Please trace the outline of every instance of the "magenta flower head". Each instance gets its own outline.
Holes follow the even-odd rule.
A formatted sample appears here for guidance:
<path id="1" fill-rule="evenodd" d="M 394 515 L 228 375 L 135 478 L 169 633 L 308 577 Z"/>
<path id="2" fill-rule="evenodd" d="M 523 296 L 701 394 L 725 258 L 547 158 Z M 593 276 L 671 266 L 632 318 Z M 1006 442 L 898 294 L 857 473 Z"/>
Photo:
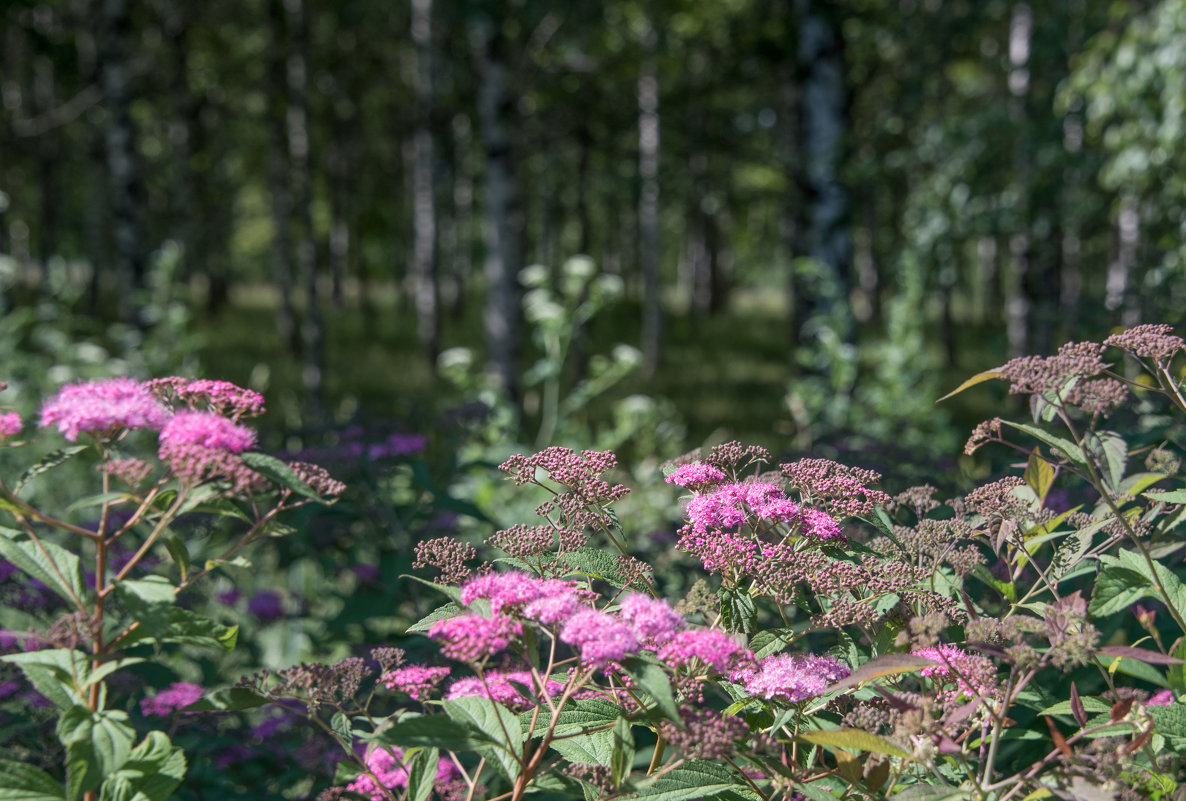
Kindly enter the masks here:
<path id="1" fill-rule="evenodd" d="M 638 650 L 639 644 L 636 635 L 630 627 L 609 614 L 592 609 L 583 609 L 572 616 L 565 625 L 560 634 L 561 641 L 578 648 L 582 663 L 604 668 L 610 661 L 619 661 Z"/>
<path id="2" fill-rule="evenodd" d="M 145 384 L 130 378 L 112 378 L 79 383 L 62 387 L 57 394 L 43 405 L 39 425 L 43 427 L 56 427 L 68 441 L 77 441 L 79 434 L 110 435 L 124 429 L 159 429 L 169 420 L 170 414 L 153 396 Z"/>
<path id="3" fill-rule="evenodd" d="M 678 467 L 665 477 L 665 482 L 671 484 L 675 484 L 696 491 L 700 491 L 724 481 L 726 477 L 725 473 L 715 466 L 699 462 L 695 462 Z"/>
<path id="4" fill-rule="evenodd" d="M 673 638 L 686 626 L 682 616 L 677 612 L 663 599 L 653 599 L 641 594 L 630 594 L 623 599 L 620 606 L 620 615 L 630 626 L 641 643 L 652 648 L 658 648 Z"/>
<path id="5" fill-rule="evenodd" d="M 799 655 L 780 654 L 759 660 L 755 670 L 740 677 L 747 691 L 752 695 L 769 699 L 779 699 L 796 702 L 822 694 L 830 683 L 841 680 L 849 675 L 850 669 L 832 657 L 809 654 Z"/>
<path id="6" fill-rule="evenodd" d="M 427 635 L 439 643 L 442 654 L 451 659 L 476 662 L 508 648 L 511 642 L 522 636 L 522 624 L 505 617 L 486 618 L 477 614 L 438 621 L 430 629 Z"/>
<path id="7" fill-rule="evenodd" d="M 183 682 L 175 682 L 152 698 L 143 698 L 140 705 L 143 714 L 163 717 L 192 705 L 202 697 L 203 689 L 199 685 Z"/>
<path id="8" fill-rule="evenodd" d="M 7 413 L 5 414 L 0 414 L 0 438 L 5 438 L 17 435 L 22 430 L 23 424 L 18 413 Z"/>
<path id="9" fill-rule="evenodd" d="M 404 752 L 396 746 L 383 746 L 374 748 L 365 755 L 365 763 L 370 773 L 362 773 L 346 786 L 346 790 L 379 801 L 392 797 L 390 791 L 408 787 L 409 775 L 403 763 Z M 439 758 L 434 784 L 440 790 L 445 785 L 458 779 L 460 775 L 455 765 L 448 758 Z"/>
<path id="10" fill-rule="evenodd" d="M 740 663 L 752 659 L 752 654 L 729 635 L 716 629 L 694 629 L 680 632 L 661 648 L 657 655 L 660 661 L 676 669 L 697 660 L 721 673 L 735 668 Z"/>
<path id="11" fill-rule="evenodd" d="M 961 698 L 972 698 L 978 695 L 993 696 L 999 692 L 996 679 L 996 669 L 991 660 L 986 657 L 966 652 L 952 645 L 943 644 L 914 650 L 911 654 L 935 660 L 939 664 L 922 668 L 919 673 L 944 688 L 938 693 L 941 698 L 951 701 Z"/>
<path id="12" fill-rule="evenodd" d="M 256 437 L 252 429 L 238 424 L 216 413 L 199 411 L 182 411 L 174 415 L 163 427 L 160 434 L 161 448 L 190 445 L 226 451 L 239 454 L 255 445 Z"/>

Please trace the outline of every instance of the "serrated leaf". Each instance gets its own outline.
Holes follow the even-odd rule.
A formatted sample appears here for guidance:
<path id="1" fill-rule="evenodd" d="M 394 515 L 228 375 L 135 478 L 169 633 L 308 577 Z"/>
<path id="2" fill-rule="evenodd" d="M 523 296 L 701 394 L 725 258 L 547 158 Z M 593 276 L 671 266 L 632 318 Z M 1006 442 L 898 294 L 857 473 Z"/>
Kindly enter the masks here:
<path id="1" fill-rule="evenodd" d="M 1092 714 L 1099 714 L 1109 712 L 1112 705 L 1102 699 L 1092 696 L 1080 696 L 1080 700 L 1085 711 Z M 1038 712 L 1039 715 L 1063 715 L 1074 716 L 1071 701 L 1066 700 L 1047 707 Z"/>
<path id="2" fill-rule="evenodd" d="M 187 763 L 182 748 L 173 746 L 165 732 L 153 731 L 132 750 L 122 768 L 104 782 L 100 795 L 102 801 L 167 801 L 185 777 Z"/>
<path id="3" fill-rule="evenodd" d="M 1152 490 L 1142 493 L 1142 496 L 1156 502 L 1171 504 L 1186 504 L 1186 489 L 1168 490 L 1167 491 L 1157 490 Z"/>
<path id="4" fill-rule="evenodd" d="M 967 379 L 956 388 L 934 402 L 937 404 L 962 392 L 971 387 L 993 379 L 999 378 L 1004 374 L 999 367 L 993 369 L 980 372 Z"/>
<path id="5" fill-rule="evenodd" d="M 1060 451 L 1072 462 L 1082 466 L 1085 462 L 1085 456 L 1082 450 L 1072 441 L 1051 434 L 1042 429 L 1032 425 L 1003 420 L 1002 422 L 1037 439 L 1047 445 Z"/>
<path id="6" fill-rule="evenodd" d="M 674 698 L 669 677 L 660 667 L 636 659 L 629 659 L 624 665 L 628 673 L 634 680 L 637 686 L 650 695 L 655 701 L 660 711 L 670 720 L 679 721 L 679 713 Z"/>
<path id="7" fill-rule="evenodd" d="M 464 609 L 456 603 L 450 601 L 434 610 L 430 613 L 408 627 L 405 632 L 408 634 L 428 631 L 433 624 L 441 620 L 449 619 L 457 616 L 463 613 Z"/>
<path id="8" fill-rule="evenodd" d="M 602 727 L 615 722 L 624 712 L 618 705 L 603 699 L 571 699 L 557 714 L 553 733 L 557 736 L 568 736 L 582 733 L 591 728 Z M 536 722 L 536 728 L 533 732 L 528 731 L 533 715 L 533 709 L 520 714 L 519 718 L 525 736 L 537 738 L 542 736 L 549 722 L 546 716 L 541 716 Z"/>
<path id="9" fill-rule="evenodd" d="M 839 729 L 835 730 L 801 733 L 795 738 L 800 741 L 831 748 L 843 748 L 859 751 L 869 751 L 899 757 L 910 757 L 909 753 L 885 738 L 857 729 Z"/>
<path id="10" fill-rule="evenodd" d="M 67 649 L 45 649 L 39 651 L 25 652 L 0 656 L 0 661 L 17 664 L 36 689 L 62 710 L 85 703 L 84 690 L 90 675 L 90 659 L 84 652 Z"/>
<path id="11" fill-rule="evenodd" d="M 296 475 L 292 468 L 282 461 L 265 453 L 248 451 L 241 455 L 242 460 L 248 467 L 264 476 L 279 486 L 308 499 L 322 503 L 329 503 L 318 495 L 316 491 Z"/>
<path id="12" fill-rule="evenodd" d="M 129 758 L 135 735 L 134 729 L 127 723 L 127 714 L 119 710 L 104 710 L 95 712 L 82 705 L 76 705 L 64 711 L 57 724 L 57 733 L 67 752 L 67 789 L 69 798 L 76 799 L 88 790 L 95 788 L 107 777 L 119 770 Z"/>
<path id="13" fill-rule="evenodd" d="M 25 470 L 18 480 L 13 490 L 13 494 L 19 494 L 24 487 L 35 477 L 68 461 L 78 454 L 89 449 L 88 445 L 72 445 L 54 451 L 44 457 L 37 463 Z"/>
<path id="14" fill-rule="evenodd" d="M 1137 601 L 1153 595 L 1150 583 L 1145 576 L 1133 570 L 1118 566 L 1107 566 L 1097 574 L 1088 608 L 1089 615 L 1096 618 L 1105 617 L 1114 613 L 1127 610 Z"/>
<path id="15" fill-rule="evenodd" d="M 39 544 L 19 532 L 5 528 L 0 528 L 0 554 L 29 576 L 38 580 L 74 606 L 79 604 L 86 591 L 78 555 L 42 538 Z"/>
<path id="16" fill-rule="evenodd" d="M 573 763 L 596 764 L 608 767 L 612 765 L 614 746 L 613 732 L 608 730 L 594 732 L 556 739 L 550 743 L 550 747 L 558 753 L 566 760 Z"/>
<path id="17" fill-rule="evenodd" d="M 1173 737 L 1181 737 L 1186 738 L 1186 702 L 1179 700 L 1171 704 L 1163 706 L 1147 706 L 1146 710 L 1153 719 L 1157 731 L 1162 734 Z"/>
<path id="18" fill-rule="evenodd" d="M 1186 619 L 1186 587 L 1174 572 L 1158 561 L 1147 562 L 1141 555 L 1129 550 L 1120 550 L 1116 555 L 1121 565 L 1145 576 L 1149 581 L 1150 586 L 1164 588 L 1166 596 L 1158 599 L 1171 607 L 1177 614 L 1178 619 Z M 1157 595 L 1161 594 L 1158 589 Z"/>
<path id="19" fill-rule="evenodd" d="M 409 574 L 403 574 L 400 578 L 408 578 L 426 586 L 434 589 L 443 594 L 456 604 L 461 605 L 461 592 L 460 588 L 449 585 L 443 585 Z"/>
<path id="20" fill-rule="evenodd" d="M 437 747 L 452 751 L 470 750 L 495 741 L 470 720 L 459 720 L 443 715 L 405 716 L 377 734 L 375 741 L 404 748 L 421 747 Z"/>
<path id="21" fill-rule="evenodd" d="M 619 717 L 612 730 L 613 744 L 613 750 L 610 764 L 613 783 L 614 787 L 620 787 L 628 778 L 632 769 L 636 753 L 636 745 L 631 725 L 625 718 Z"/>
<path id="22" fill-rule="evenodd" d="M 431 747 L 419 751 L 412 759 L 408 772 L 409 776 L 407 801 L 427 801 L 432 792 L 437 773 L 439 756 L 439 748 Z"/>
<path id="23" fill-rule="evenodd" d="M 450 718 L 459 723 L 475 727 L 494 743 L 493 755 L 495 763 L 507 779 L 514 780 L 519 772 L 518 756 L 523 751 L 524 735 L 516 715 L 502 705 L 490 699 L 475 697 L 465 697 L 442 701 L 442 706 Z"/>
<path id="24" fill-rule="evenodd" d="M 732 794 L 732 798 L 758 801 L 759 797 L 738 774 L 722 765 L 704 760 L 689 760 L 684 765 L 642 782 L 635 793 L 625 796 L 623 801 L 642 799 L 649 801 L 691 801 L 695 799 L 710 799 Z"/>
<path id="25" fill-rule="evenodd" d="M 4 759 L 0 761 L 0 801 L 63 801 L 65 797 L 64 789 L 60 783 L 46 772 L 34 766 Z"/>
<path id="26" fill-rule="evenodd" d="M 757 627 L 756 618 L 756 608 L 753 597 L 745 590 L 740 588 L 727 588 L 722 587 L 719 591 L 721 621 L 726 631 L 738 633 L 751 634 L 755 632 Z"/>
<path id="27" fill-rule="evenodd" d="M 601 549 L 590 546 L 586 546 L 574 551 L 561 554 L 560 558 L 571 570 L 570 574 L 583 575 L 602 580 L 616 587 L 620 588 L 624 585 L 618 560 Z"/>

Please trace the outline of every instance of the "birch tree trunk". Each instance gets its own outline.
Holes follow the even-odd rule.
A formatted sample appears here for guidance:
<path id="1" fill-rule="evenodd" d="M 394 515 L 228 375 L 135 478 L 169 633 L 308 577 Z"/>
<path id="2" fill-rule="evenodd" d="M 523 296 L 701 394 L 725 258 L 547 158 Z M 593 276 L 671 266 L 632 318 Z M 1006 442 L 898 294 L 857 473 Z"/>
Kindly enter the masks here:
<path id="1" fill-rule="evenodd" d="M 273 240 L 270 257 L 273 284 L 278 294 L 275 325 L 281 342 L 294 353 L 300 353 L 300 342 L 297 335 L 292 289 L 291 215 L 293 202 L 289 183 L 286 119 L 288 105 L 285 54 L 287 49 L 286 22 L 283 0 L 269 0 L 270 19 L 273 37 L 268 79 L 270 100 L 268 112 L 269 136 L 269 182 L 273 230 Z"/>
<path id="2" fill-rule="evenodd" d="M 1027 3 L 1018 3 L 1013 6 L 1009 29 L 1008 50 L 1009 65 L 1008 88 L 1011 95 L 1010 115 L 1018 134 L 1014 147 L 1013 175 L 1015 183 L 1018 226 L 1009 240 L 1009 267 L 1012 273 L 1007 284 L 1005 303 L 1006 332 L 1011 358 L 1030 353 L 1032 343 L 1030 330 L 1031 302 L 1029 290 L 1032 285 L 1032 278 L 1028 276 L 1031 254 L 1029 228 L 1029 192 L 1025 176 L 1028 168 L 1029 150 L 1023 136 L 1027 115 L 1026 104 L 1030 79 L 1028 67 L 1033 26 L 1032 10 Z"/>
<path id="3" fill-rule="evenodd" d="M 101 81 L 109 118 L 106 124 L 104 137 L 112 218 L 118 309 L 120 318 L 126 321 L 135 320 L 134 293 L 143 283 L 145 264 L 145 250 L 142 231 L 143 195 L 136 144 L 136 135 L 130 112 L 132 96 L 129 63 L 129 41 L 131 34 L 131 20 L 127 0 L 102 0 L 101 12 L 100 63 Z"/>
<path id="4" fill-rule="evenodd" d="M 505 392 L 514 400 L 518 397 L 518 379 L 516 363 L 519 305 L 517 275 L 522 266 L 522 212 L 514 168 L 510 121 L 516 104 L 509 85 L 506 40 L 497 20 L 482 20 L 474 23 L 475 53 L 480 80 L 478 104 L 482 140 L 486 159 L 484 182 L 486 220 L 484 229 L 486 294 L 483 319 L 490 363 Z"/>
<path id="5" fill-rule="evenodd" d="M 302 369 L 302 387 L 314 417 L 319 417 L 324 411 L 323 384 L 324 358 L 321 306 L 316 258 L 316 246 L 312 215 L 311 147 L 308 114 L 308 75 L 309 25 L 303 0 L 283 0 L 291 35 L 286 71 L 289 102 L 286 118 L 290 184 L 300 232 L 297 249 L 298 276 L 305 293 L 305 308 L 300 328 L 303 360 Z"/>
<path id="6" fill-rule="evenodd" d="M 420 344 L 427 359 L 433 363 L 439 351 L 439 300 L 437 272 L 436 230 L 437 226 L 434 193 L 435 146 L 432 129 L 433 79 L 431 27 L 433 0 L 412 0 L 411 35 L 415 48 L 413 81 L 416 99 L 416 118 L 413 142 L 412 186 L 413 190 L 413 290 Z"/>
<path id="7" fill-rule="evenodd" d="M 660 142 L 659 87 L 655 50 L 657 42 L 657 33 L 651 28 L 643 40 L 644 49 L 637 88 L 638 116 L 638 136 L 640 193 L 638 215 L 639 236 L 638 241 L 639 260 L 643 289 L 641 336 L 641 348 L 644 358 L 644 373 L 649 376 L 657 369 L 660 357 L 662 315 L 660 277 L 659 205 L 660 197 L 659 174 Z"/>

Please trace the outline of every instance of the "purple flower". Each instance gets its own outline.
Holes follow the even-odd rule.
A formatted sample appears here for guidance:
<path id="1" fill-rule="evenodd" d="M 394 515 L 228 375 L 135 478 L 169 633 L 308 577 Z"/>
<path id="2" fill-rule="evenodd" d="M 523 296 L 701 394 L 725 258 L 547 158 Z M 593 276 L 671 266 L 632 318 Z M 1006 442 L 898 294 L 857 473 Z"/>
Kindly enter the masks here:
<path id="1" fill-rule="evenodd" d="M 685 627 L 685 620 L 663 599 L 653 599 L 641 594 L 630 594 L 623 599 L 620 606 L 620 615 L 631 627 L 641 643 L 649 647 L 656 648 L 663 646 Z"/>
<path id="2" fill-rule="evenodd" d="M 696 629 L 679 632 L 665 645 L 659 651 L 657 655 L 660 661 L 674 668 L 682 667 L 696 659 L 722 673 L 737 665 L 737 662 L 752 659 L 752 654 L 729 635 L 716 629 Z"/>
<path id="3" fill-rule="evenodd" d="M 579 649 L 582 663 L 604 668 L 609 662 L 617 662 L 639 649 L 638 639 L 630 626 L 621 622 L 614 616 L 592 609 L 583 609 L 572 616 L 565 625 L 560 634 L 560 640 Z"/>
<path id="4" fill-rule="evenodd" d="M 442 654 L 449 658 L 461 661 L 477 661 L 508 648 L 511 642 L 522 636 L 522 624 L 505 617 L 489 618 L 477 615 L 470 615 L 439 621 L 433 624 L 428 633 L 429 637 L 439 642 Z"/>
<path id="5" fill-rule="evenodd" d="M 98 435 L 124 429 L 161 429 L 169 419 L 169 412 L 153 396 L 145 384 L 130 378 L 111 378 L 65 386 L 42 407 L 39 426 L 44 427 L 56 426 L 68 441 L 77 441 L 79 434 L 84 432 Z"/>
<path id="6" fill-rule="evenodd" d="M 849 669 L 832 657 L 808 654 L 802 655 L 781 654 L 764 658 L 757 663 L 756 669 L 743 671 L 739 675 L 747 691 L 752 695 L 769 699 L 777 698 L 794 702 L 817 696 L 825 691 L 828 683 L 837 681 L 849 675 Z"/>
<path id="7" fill-rule="evenodd" d="M 726 477 L 725 473 L 715 466 L 699 462 L 694 462 L 679 467 L 666 477 L 665 483 L 674 484 L 697 491 L 703 490 L 724 481 Z"/>
<path id="8" fill-rule="evenodd" d="M 176 711 L 180 711 L 198 701 L 203 696 L 203 689 L 199 685 L 183 682 L 174 682 L 167 689 L 150 698 L 142 699 L 140 705 L 143 714 L 164 717 Z"/>
<path id="9" fill-rule="evenodd" d="M 270 590 L 264 590 L 255 594 L 247 603 L 247 611 L 266 622 L 275 620 L 283 617 L 285 613 L 282 598 L 278 593 Z"/>

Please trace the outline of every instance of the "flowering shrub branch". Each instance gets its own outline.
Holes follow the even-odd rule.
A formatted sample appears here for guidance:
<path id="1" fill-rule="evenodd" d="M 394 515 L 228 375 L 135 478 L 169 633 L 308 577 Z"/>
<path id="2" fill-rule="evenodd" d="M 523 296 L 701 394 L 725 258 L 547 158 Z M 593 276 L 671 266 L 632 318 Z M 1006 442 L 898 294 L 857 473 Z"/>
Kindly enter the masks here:
<path id="1" fill-rule="evenodd" d="M 263 412 L 263 397 L 227 382 L 171 378 L 145 382 L 120 377 L 65 386 L 42 406 L 39 428 L 54 428 L 72 444 L 29 468 L 13 487 L 0 480 L 0 506 L 19 529 L 0 528 L 0 556 L 65 600 L 72 609 L 42 632 L 9 632 L 10 642 L 23 643 L 23 649 L 0 657 L 20 669 L 31 686 L 58 708 L 57 735 L 66 754 L 62 780 L 36 766 L 0 759 L 0 788 L 24 799 L 166 799 L 186 775 L 186 758 L 163 731 L 149 731 L 141 743 L 126 711 L 109 706 L 108 679 L 120 670 L 146 661 L 147 646 L 177 643 L 233 648 L 238 631 L 175 604 L 175 596 L 271 530 L 279 514 L 311 502 L 333 500 L 343 487 L 314 465 L 287 464 L 254 450 L 256 433 L 239 420 Z M 41 510 L 24 495 L 31 483 L 67 461 L 89 455 L 96 463 L 101 493 L 75 503 L 72 509 L 98 509 L 97 520 L 87 525 Z M 190 513 L 223 515 L 247 524 L 246 531 L 198 570 L 190 565 L 190 550 L 173 527 Z M 179 683 L 139 704 L 144 715 L 160 715 L 195 705 L 204 694 L 198 685 Z M 7 446 L 18 447 L 23 424 L 6 414 L 3 429 Z M 157 432 L 156 453 L 140 459 L 143 432 Z M 83 570 L 84 545 L 93 552 L 93 584 L 88 586 Z M 177 571 L 153 570 L 160 544 Z"/>

